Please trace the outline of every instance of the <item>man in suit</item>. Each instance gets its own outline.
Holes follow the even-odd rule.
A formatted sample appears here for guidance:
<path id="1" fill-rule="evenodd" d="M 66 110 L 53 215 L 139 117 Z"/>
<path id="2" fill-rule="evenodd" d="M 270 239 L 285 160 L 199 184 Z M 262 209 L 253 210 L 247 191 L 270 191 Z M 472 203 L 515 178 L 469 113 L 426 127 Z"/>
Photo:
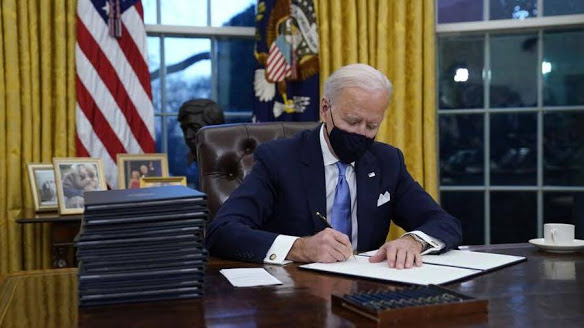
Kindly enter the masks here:
<path id="1" fill-rule="evenodd" d="M 251 172 L 223 205 L 207 230 L 206 245 L 212 255 L 256 262 L 281 263 L 285 260 L 304 262 L 328 262 L 343 261 L 351 257 L 353 251 L 379 250 L 369 261 L 374 262 L 387 261 L 390 267 L 405 268 L 421 265 L 421 254 L 425 252 L 443 251 L 457 246 L 461 240 L 461 223 L 442 209 L 407 172 L 402 153 L 399 149 L 374 141 L 391 96 L 391 84 L 383 74 L 370 66 L 362 64 L 352 64 L 337 70 L 326 81 L 324 94 L 320 104 L 320 118 L 324 123 L 316 129 L 302 132 L 291 138 L 264 143 L 254 152 L 255 164 Z M 409 232 L 397 240 L 385 242 L 391 220 Z"/>

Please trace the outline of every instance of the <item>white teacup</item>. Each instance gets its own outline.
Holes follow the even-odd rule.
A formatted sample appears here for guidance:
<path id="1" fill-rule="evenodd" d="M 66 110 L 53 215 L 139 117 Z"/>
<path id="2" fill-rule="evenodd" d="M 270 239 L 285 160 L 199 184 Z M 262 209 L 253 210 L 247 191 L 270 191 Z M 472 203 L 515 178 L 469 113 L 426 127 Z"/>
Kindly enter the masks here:
<path id="1" fill-rule="evenodd" d="M 570 245 L 573 243 L 575 236 L 575 226 L 571 224 L 555 223 L 544 224 L 544 239 L 546 244 L 559 245 Z"/>

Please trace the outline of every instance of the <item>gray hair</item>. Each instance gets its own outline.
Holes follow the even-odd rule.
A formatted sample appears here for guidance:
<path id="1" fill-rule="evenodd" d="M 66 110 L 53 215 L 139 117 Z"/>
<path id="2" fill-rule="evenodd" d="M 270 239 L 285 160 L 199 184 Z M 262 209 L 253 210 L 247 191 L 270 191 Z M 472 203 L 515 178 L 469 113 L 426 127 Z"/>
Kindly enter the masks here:
<path id="1" fill-rule="evenodd" d="M 88 163 L 76 163 L 71 165 L 71 170 L 77 171 L 78 173 L 81 168 L 85 168 L 88 171 L 90 171 L 94 173 L 96 173 L 95 168 L 94 166 Z"/>
<path id="2" fill-rule="evenodd" d="M 391 96 L 392 86 L 390 82 L 386 76 L 375 68 L 365 64 L 358 63 L 356 64 L 352 64 L 342 67 L 334 72 L 325 82 L 324 97 L 328 99 L 331 104 L 333 104 L 340 93 L 346 88 L 356 87 L 368 91 L 375 91 L 386 90 L 389 102 Z"/>

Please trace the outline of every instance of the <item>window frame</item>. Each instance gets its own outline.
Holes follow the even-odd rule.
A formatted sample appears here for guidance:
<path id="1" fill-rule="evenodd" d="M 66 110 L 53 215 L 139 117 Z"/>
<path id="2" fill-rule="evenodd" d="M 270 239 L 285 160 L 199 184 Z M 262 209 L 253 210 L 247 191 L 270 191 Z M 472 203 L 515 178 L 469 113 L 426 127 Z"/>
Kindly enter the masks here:
<path id="1" fill-rule="evenodd" d="M 584 112 L 584 105 L 570 106 L 543 106 L 543 74 L 541 69 L 543 58 L 543 33 L 556 29 L 584 28 L 584 14 L 549 16 L 543 16 L 543 0 L 537 0 L 538 13 L 536 17 L 520 20 L 511 19 L 489 20 L 490 12 L 490 0 L 483 0 L 483 21 L 438 24 L 438 0 L 435 0 L 435 57 L 438 64 L 439 52 L 439 38 L 452 36 L 483 35 L 484 41 L 483 94 L 484 100 L 483 108 L 467 109 L 440 109 L 439 104 L 440 80 L 436 81 L 436 137 L 438 141 L 440 136 L 439 119 L 445 115 L 472 114 L 482 114 L 484 127 L 483 132 L 484 146 L 484 183 L 478 186 L 450 185 L 442 186 L 440 176 L 440 164 L 437 167 L 437 172 L 439 192 L 458 191 L 484 191 L 484 244 L 491 244 L 491 192 L 504 191 L 521 191 L 537 193 L 537 231 L 538 237 L 543 237 L 544 211 L 544 192 L 584 192 L 584 186 L 574 186 L 544 185 L 543 154 L 544 113 L 573 112 Z M 519 32 L 528 32 L 537 33 L 539 42 L 537 52 L 538 67 L 537 78 L 537 103 L 536 107 L 508 108 L 490 108 L 490 90 L 491 82 L 490 67 L 491 63 L 490 52 L 490 39 L 492 34 L 512 34 Z M 491 184 L 490 149 L 491 131 L 490 126 L 491 114 L 499 113 L 537 113 L 536 145 L 537 155 L 537 176 L 536 185 L 512 185 L 504 186 Z M 437 164 L 440 160 L 439 142 L 437 142 Z M 436 65 L 436 77 L 440 76 L 440 68 Z"/>
<path id="2" fill-rule="evenodd" d="M 155 120 L 161 117 L 161 136 L 162 136 L 160 153 L 168 153 L 168 118 L 177 116 L 178 112 L 168 111 L 166 103 L 166 64 L 164 48 L 165 37 L 202 38 L 210 39 L 211 45 L 210 49 L 211 71 L 211 99 L 217 101 L 218 97 L 216 44 L 218 39 L 255 39 L 255 27 L 219 26 L 211 26 L 211 0 L 207 0 L 207 26 L 193 26 L 171 25 L 161 24 L 161 0 L 156 0 L 156 24 L 145 24 L 145 29 L 147 37 L 159 37 L 160 65 L 160 99 L 161 109 L 155 109 Z M 226 120 L 232 119 L 252 117 L 252 111 L 241 111 L 237 112 L 233 111 L 225 111 L 224 113 Z"/>

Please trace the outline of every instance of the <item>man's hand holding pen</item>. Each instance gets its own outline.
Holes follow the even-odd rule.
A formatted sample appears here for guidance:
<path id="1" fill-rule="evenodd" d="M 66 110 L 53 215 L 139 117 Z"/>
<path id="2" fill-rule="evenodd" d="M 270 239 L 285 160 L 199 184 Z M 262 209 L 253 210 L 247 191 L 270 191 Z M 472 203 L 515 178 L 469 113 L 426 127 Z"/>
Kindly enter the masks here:
<path id="1" fill-rule="evenodd" d="M 300 238 L 295 241 L 286 259 L 298 262 L 314 262 L 329 263 L 333 262 L 344 261 L 353 256 L 353 248 L 349 239 L 346 235 L 332 228 L 324 216 L 316 211 L 316 216 L 324 222 L 327 227 L 323 230 L 313 236 Z"/>
<path id="2" fill-rule="evenodd" d="M 286 259 L 298 262 L 315 262 L 328 263 L 342 261 L 346 260 L 353 255 L 353 249 L 348 236 L 332 228 L 325 217 L 317 211 L 316 216 L 324 223 L 327 228 L 313 236 L 300 238 L 295 241 Z M 403 237 L 386 243 L 368 260 L 371 262 L 378 262 L 387 261 L 389 267 L 398 269 L 409 268 L 422 265 L 421 256 L 421 252 L 425 246 L 409 235 Z"/>
<path id="3" fill-rule="evenodd" d="M 340 261 L 345 261 L 353 255 L 352 247 L 348 237 L 342 233 L 331 228 L 326 228 L 313 236 L 300 238 L 295 241 L 288 255 L 287 259 L 297 262 L 315 262 L 328 263 Z"/>

